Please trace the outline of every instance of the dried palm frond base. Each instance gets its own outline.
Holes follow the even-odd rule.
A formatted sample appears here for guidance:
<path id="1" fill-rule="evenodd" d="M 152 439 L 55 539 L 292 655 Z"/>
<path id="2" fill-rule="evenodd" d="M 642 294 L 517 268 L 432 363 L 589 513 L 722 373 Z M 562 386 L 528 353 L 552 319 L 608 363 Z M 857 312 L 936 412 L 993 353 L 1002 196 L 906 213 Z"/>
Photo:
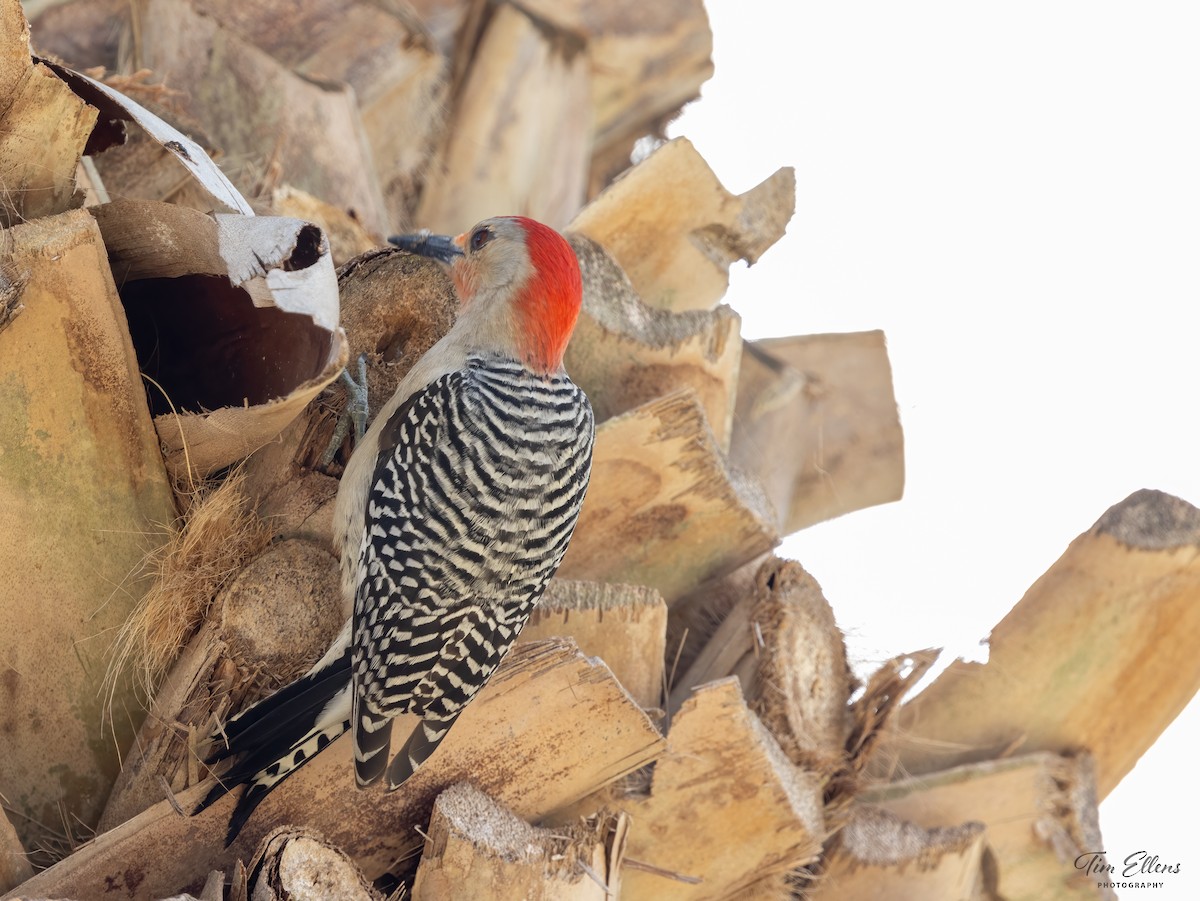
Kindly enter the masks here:
<path id="1" fill-rule="evenodd" d="M 215 595 L 246 563 L 270 542 L 270 534 L 254 511 L 243 486 L 244 479 L 239 469 L 221 481 L 202 484 L 195 489 L 186 519 L 172 529 L 166 542 L 146 556 L 142 570 L 152 575 L 153 583 L 122 627 L 114 643 L 104 685 L 107 696 L 125 672 L 130 674 L 145 698 L 152 698 L 167 671 L 203 620 Z"/>

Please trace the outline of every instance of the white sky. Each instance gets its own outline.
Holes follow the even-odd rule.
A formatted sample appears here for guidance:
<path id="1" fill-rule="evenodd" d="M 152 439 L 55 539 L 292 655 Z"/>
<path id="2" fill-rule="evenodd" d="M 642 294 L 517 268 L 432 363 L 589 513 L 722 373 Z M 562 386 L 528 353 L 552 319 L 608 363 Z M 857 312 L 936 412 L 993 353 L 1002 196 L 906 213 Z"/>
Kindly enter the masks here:
<path id="1" fill-rule="evenodd" d="M 1021 1 L 990 5 L 943 2 L 782 3 L 765 0 L 706 0 L 714 29 L 716 74 L 670 132 L 690 137 L 729 189 L 743 192 L 784 164 L 797 168 L 797 210 L 785 238 L 754 267 L 735 271 L 727 300 L 740 312 L 747 337 L 884 329 L 906 442 L 907 486 L 903 501 L 850 515 L 789 538 L 781 552 L 802 562 L 820 581 L 861 665 L 934 644 L 977 657 L 980 640 L 1066 548 L 1108 508 L 1140 487 L 1158 488 L 1200 505 L 1199 301 L 1200 297 L 1200 4 Z M 1200 803 L 1200 703 L 1194 702 L 1102 807 L 1101 823 L 1111 861 L 1141 849 L 1183 866 L 1162 891 L 1122 889 L 1121 898 L 1200 898 L 1200 846 L 1180 827 Z"/>

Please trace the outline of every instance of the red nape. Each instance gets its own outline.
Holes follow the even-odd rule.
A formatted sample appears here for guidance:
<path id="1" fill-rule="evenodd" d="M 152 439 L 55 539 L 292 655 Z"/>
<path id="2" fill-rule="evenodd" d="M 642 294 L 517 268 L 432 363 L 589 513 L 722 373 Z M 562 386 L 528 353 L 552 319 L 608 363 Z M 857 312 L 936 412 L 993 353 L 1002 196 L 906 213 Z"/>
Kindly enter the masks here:
<path id="1" fill-rule="evenodd" d="M 578 261 L 572 248 L 558 232 L 532 219 L 518 216 L 513 218 L 525 231 L 527 249 L 534 273 L 525 285 L 517 302 L 524 313 L 530 365 L 546 373 L 556 371 L 562 364 L 563 356 L 580 312 L 582 300 L 582 282 Z"/>

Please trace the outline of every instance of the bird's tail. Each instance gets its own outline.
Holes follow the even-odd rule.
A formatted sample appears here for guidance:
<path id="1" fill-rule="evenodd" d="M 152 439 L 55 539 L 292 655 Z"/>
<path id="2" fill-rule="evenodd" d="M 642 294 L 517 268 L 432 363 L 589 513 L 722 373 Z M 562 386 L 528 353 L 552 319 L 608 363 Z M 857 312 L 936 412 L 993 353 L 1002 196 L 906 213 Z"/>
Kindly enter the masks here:
<path id="1" fill-rule="evenodd" d="M 387 768 L 388 784 L 389 791 L 396 790 L 415 773 L 418 768 L 430 757 L 440 744 L 457 717 L 457 710 L 445 720 L 434 717 L 427 717 L 410 733 L 404 745 Z"/>
<path id="2" fill-rule="evenodd" d="M 344 646 L 340 636 L 328 653 L 307 674 L 234 717 L 217 736 L 217 746 L 207 762 L 211 764 L 233 757 L 238 758 L 232 767 L 220 776 L 217 783 L 193 813 L 199 813 L 239 785 L 246 785 L 231 816 L 226 841 L 227 847 L 234 840 L 254 810 L 270 791 L 349 728 L 351 711 L 351 657 L 347 627 Z"/>

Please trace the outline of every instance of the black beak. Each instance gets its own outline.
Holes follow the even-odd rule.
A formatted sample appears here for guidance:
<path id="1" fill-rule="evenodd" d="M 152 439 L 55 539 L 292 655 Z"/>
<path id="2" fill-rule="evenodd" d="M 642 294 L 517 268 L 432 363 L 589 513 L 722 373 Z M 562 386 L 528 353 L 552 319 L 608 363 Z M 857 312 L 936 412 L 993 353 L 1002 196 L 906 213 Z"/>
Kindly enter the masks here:
<path id="1" fill-rule="evenodd" d="M 388 238 L 388 242 L 411 253 L 431 258 L 446 264 L 452 263 L 455 258 L 464 255 L 462 250 L 453 243 L 452 237 L 441 235 L 434 235 L 425 231 L 420 233 L 394 236 Z"/>

